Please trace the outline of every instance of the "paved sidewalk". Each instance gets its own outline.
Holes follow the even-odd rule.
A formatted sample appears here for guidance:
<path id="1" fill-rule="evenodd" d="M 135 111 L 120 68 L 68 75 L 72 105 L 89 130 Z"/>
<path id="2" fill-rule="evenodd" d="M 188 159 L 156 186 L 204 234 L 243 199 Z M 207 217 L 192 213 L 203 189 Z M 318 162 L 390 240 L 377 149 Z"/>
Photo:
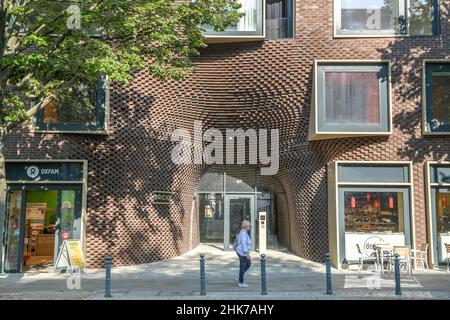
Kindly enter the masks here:
<path id="1" fill-rule="evenodd" d="M 307 261 L 287 252 L 268 251 L 267 256 L 267 296 L 260 296 L 260 263 L 257 253 L 253 258 L 253 264 L 246 277 L 246 282 L 250 284 L 250 288 L 238 288 L 234 279 L 238 271 L 238 260 L 234 252 L 226 252 L 210 246 L 201 245 L 183 256 L 159 262 L 134 266 L 113 268 L 111 291 L 114 299 L 247 299 L 251 300 L 266 299 L 442 299 L 450 299 L 450 273 L 438 271 L 415 272 L 412 278 L 402 272 L 402 297 L 394 296 L 394 274 L 380 274 L 370 270 L 363 273 L 346 270 L 340 271 L 333 269 L 333 284 L 334 294 L 330 296 L 325 295 L 325 265 Z M 104 270 L 90 270 L 81 276 L 81 288 L 73 290 L 66 288 L 69 275 L 46 273 L 6 274 L 0 275 L 0 299 L 104 299 Z M 199 296 L 199 253 L 206 254 L 206 297 Z"/>

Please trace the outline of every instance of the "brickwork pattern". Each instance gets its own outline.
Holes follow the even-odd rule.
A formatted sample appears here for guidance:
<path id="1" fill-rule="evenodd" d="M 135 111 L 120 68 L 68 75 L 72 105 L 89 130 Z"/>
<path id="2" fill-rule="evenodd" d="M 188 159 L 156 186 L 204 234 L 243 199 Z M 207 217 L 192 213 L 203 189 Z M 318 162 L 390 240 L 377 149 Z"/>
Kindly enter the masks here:
<path id="1" fill-rule="evenodd" d="M 195 58 L 198 69 L 186 80 L 161 82 L 142 72 L 137 74 L 133 82 L 127 86 L 112 85 L 110 135 L 104 136 L 58 134 L 52 135 L 34 134 L 23 128 L 12 132 L 6 144 L 7 158 L 72 159 L 87 159 L 89 163 L 87 227 L 87 260 L 91 267 L 103 266 L 107 254 L 111 255 L 115 266 L 155 261 L 180 255 L 199 242 L 197 210 L 191 210 L 195 191 L 202 174 L 209 169 L 205 166 L 174 166 L 169 158 L 173 144 L 169 136 L 174 128 L 186 128 L 192 132 L 194 120 L 201 120 L 207 128 L 280 129 L 281 147 L 280 171 L 276 176 L 266 179 L 264 184 L 276 192 L 279 211 L 279 238 L 300 256 L 310 260 L 323 261 L 328 248 L 327 217 L 327 189 L 326 166 L 334 160 L 381 160 L 386 161 L 407 160 L 413 163 L 416 246 L 427 240 L 424 164 L 426 160 L 446 160 L 450 151 L 450 139 L 446 137 L 422 137 L 421 130 L 422 59 L 450 59 L 450 1 L 441 1 L 441 35 L 436 37 L 333 39 L 332 1 L 320 0 L 312 2 L 296 0 L 296 38 L 292 39 L 239 44 L 211 45 Z M 393 134 L 388 137 L 364 137 L 311 142 L 307 141 L 313 72 L 313 64 L 315 59 L 383 59 L 392 61 L 392 88 Z M 174 203 L 170 205 L 152 204 L 152 194 L 155 190 L 173 192 Z"/>

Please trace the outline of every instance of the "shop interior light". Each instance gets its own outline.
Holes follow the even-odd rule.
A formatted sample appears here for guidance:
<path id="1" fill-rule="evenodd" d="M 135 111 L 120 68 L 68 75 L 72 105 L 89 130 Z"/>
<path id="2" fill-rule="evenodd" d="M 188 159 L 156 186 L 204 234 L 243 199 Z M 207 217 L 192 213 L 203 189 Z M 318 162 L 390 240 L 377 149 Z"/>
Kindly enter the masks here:
<path id="1" fill-rule="evenodd" d="M 394 208 L 394 198 L 391 196 L 389 196 L 389 208 L 392 209 Z"/>
<path id="2" fill-rule="evenodd" d="M 351 199 L 351 207 L 354 208 L 356 207 L 356 200 L 354 196 L 352 196 Z"/>
<path id="3" fill-rule="evenodd" d="M 374 207 L 378 209 L 379 207 L 379 201 L 380 200 L 376 199 L 374 201 Z"/>
<path id="4" fill-rule="evenodd" d="M 445 209 L 446 209 L 447 205 L 446 201 L 446 197 L 445 196 L 441 196 L 441 200 L 442 208 Z"/>

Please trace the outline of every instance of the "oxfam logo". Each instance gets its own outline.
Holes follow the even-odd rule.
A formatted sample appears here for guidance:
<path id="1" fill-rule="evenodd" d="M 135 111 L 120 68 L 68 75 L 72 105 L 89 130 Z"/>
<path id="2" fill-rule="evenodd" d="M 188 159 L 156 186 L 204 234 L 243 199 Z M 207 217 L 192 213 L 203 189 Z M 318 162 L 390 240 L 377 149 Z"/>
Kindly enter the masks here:
<path id="1" fill-rule="evenodd" d="M 31 166 L 27 168 L 27 173 L 28 177 L 31 177 L 29 178 L 34 179 L 38 177 L 39 175 L 39 168 L 36 166 Z"/>

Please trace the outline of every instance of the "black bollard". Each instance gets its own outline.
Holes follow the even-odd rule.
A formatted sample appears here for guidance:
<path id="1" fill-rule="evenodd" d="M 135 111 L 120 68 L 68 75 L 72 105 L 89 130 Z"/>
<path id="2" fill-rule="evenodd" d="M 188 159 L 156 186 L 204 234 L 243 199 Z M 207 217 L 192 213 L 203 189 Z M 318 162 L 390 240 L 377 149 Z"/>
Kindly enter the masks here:
<path id="1" fill-rule="evenodd" d="M 401 291 L 401 287 L 400 270 L 399 255 L 397 254 L 395 254 L 394 266 L 395 270 L 395 295 L 402 295 Z"/>
<path id="2" fill-rule="evenodd" d="M 110 256 L 107 256 L 106 259 L 106 268 L 105 287 L 105 293 L 104 297 L 107 298 L 108 298 L 112 297 L 111 292 L 110 294 L 111 282 L 111 260 Z"/>
<path id="3" fill-rule="evenodd" d="M 202 296 L 206 296 L 206 292 L 205 275 L 205 256 L 206 255 L 202 254 L 200 256 L 200 295 Z"/>
<path id="4" fill-rule="evenodd" d="M 326 287 L 327 285 L 326 293 L 327 295 L 331 295 L 333 294 L 332 289 L 332 285 L 331 266 L 330 255 L 328 252 L 326 255 Z"/>
<path id="5" fill-rule="evenodd" d="M 267 295 L 267 285 L 266 268 L 266 257 L 263 253 L 261 256 L 261 295 Z"/>

